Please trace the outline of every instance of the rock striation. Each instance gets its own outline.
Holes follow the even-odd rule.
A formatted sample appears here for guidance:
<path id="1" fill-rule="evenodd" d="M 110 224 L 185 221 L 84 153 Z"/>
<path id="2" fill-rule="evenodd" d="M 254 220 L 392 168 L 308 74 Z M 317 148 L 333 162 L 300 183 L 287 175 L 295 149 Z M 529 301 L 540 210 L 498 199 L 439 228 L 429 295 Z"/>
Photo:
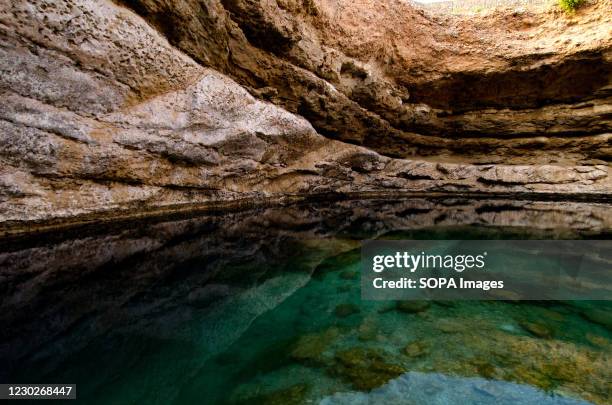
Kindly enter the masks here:
<path id="1" fill-rule="evenodd" d="M 196 1 L 176 1 L 123 0 L 126 5 L 142 15 L 175 45 L 201 63 L 228 74 L 252 92 L 308 119 L 319 132 L 328 137 L 367 146 L 391 157 L 435 156 L 440 160 L 458 156 L 464 161 L 505 163 L 528 162 L 530 158 L 553 163 L 598 159 L 609 161 L 609 137 L 604 135 L 610 132 L 610 104 L 612 5 L 610 1 L 599 1 L 575 16 L 569 17 L 555 9 L 526 11 L 498 10 L 479 17 L 431 15 L 404 1 L 290 0 L 259 1 L 247 0 L 216 0 L 203 7 Z"/>
<path id="2" fill-rule="evenodd" d="M 571 17 L 552 10 L 513 12 L 499 9 L 480 19 L 430 14 L 400 0 L 377 1 L 311 0 L 118 0 L 0 0 L 0 218 L 3 227 L 43 220 L 201 204 L 327 194 L 410 193 L 515 193 L 578 196 L 594 199 L 608 198 L 612 189 L 609 173 L 611 113 L 612 2 L 599 0 Z"/>

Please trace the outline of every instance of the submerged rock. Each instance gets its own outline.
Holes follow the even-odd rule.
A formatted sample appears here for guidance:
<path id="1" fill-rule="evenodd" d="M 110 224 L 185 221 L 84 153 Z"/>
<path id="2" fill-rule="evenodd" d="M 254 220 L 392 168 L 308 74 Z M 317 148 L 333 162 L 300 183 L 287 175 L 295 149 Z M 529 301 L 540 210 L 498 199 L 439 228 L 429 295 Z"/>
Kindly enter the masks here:
<path id="1" fill-rule="evenodd" d="M 415 358 L 416 357 L 420 357 L 426 355 L 428 351 L 428 345 L 421 341 L 416 341 L 410 343 L 404 348 L 402 352 L 409 357 Z"/>
<path id="2" fill-rule="evenodd" d="M 307 384 L 297 384 L 286 388 L 257 395 L 244 397 L 242 396 L 232 398 L 228 403 L 237 405 L 240 404 L 265 405 L 298 405 L 302 404 L 310 388 Z"/>
<path id="3" fill-rule="evenodd" d="M 602 348 L 608 348 L 612 346 L 609 340 L 602 336 L 590 333 L 587 333 L 585 337 L 588 342 L 595 346 Z"/>
<path id="4" fill-rule="evenodd" d="M 496 367 L 488 361 L 483 359 L 484 360 L 476 360 L 471 363 L 476 367 L 477 374 L 487 379 L 493 379 L 496 375 Z"/>
<path id="5" fill-rule="evenodd" d="M 601 308 L 588 308 L 581 311 L 584 318 L 588 319 L 590 321 L 600 325 L 611 331 L 612 331 L 612 308 L 603 309 Z"/>
<path id="6" fill-rule="evenodd" d="M 290 352 L 290 358 L 296 361 L 309 365 L 321 365 L 326 363 L 326 360 L 323 355 L 324 353 L 329 347 L 339 336 L 339 330 L 336 328 L 331 328 L 319 333 L 305 335 L 300 337 Z"/>
<path id="7" fill-rule="evenodd" d="M 465 331 L 467 327 L 464 321 L 450 318 L 443 318 L 435 320 L 435 328 L 444 333 L 457 333 Z"/>
<path id="8" fill-rule="evenodd" d="M 386 362 L 382 354 L 373 349 L 369 349 L 357 347 L 337 352 L 335 355 L 335 365 L 329 368 L 328 372 L 333 375 L 338 376 L 350 383 L 355 389 L 367 391 L 380 386 L 392 379 L 400 375 L 406 371 L 403 367 L 395 364 Z"/>
<path id="9" fill-rule="evenodd" d="M 527 331 L 533 335 L 540 338 L 544 338 L 548 339 L 552 337 L 554 333 L 552 329 L 546 325 L 542 323 L 538 322 L 533 322 L 523 321 L 525 322 L 520 322 L 520 326 Z"/>
<path id="10" fill-rule="evenodd" d="M 352 315 L 356 314 L 360 312 L 360 308 L 357 305 L 348 303 L 346 304 L 340 304 L 335 308 L 334 313 L 337 317 L 341 318 L 345 318 Z"/>
<path id="11" fill-rule="evenodd" d="M 430 303 L 427 301 L 398 301 L 396 304 L 396 309 L 401 312 L 413 314 L 423 312 L 427 310 L 430 306 Z"/>
<path id="12" fill-rule="evenodd" d="M 335 394 L 320 401 L 320 405 L 345 405 L 393 404 L 402 405 L 425 404 L 437 405 L 458 404 L 487 404 L 512 405 L 516 404 L 527 405 L 590 405 L 587 401 L 554 395 L 530 386 L 502 381 L 488 380 L 480 378 L 470 378 L 454 377 L 436 373 L 409 372 L 368 394 L 351 392 Z"/>
<path id="13" fill-rule="evenodd" d="M 374 341 L 382 337 L 378 333 L 378 329 L 372 318 L 366 318 L 362 324 L 360 324 L 358 331 L 358 339 L 365 342 L 368 341 Z"/>

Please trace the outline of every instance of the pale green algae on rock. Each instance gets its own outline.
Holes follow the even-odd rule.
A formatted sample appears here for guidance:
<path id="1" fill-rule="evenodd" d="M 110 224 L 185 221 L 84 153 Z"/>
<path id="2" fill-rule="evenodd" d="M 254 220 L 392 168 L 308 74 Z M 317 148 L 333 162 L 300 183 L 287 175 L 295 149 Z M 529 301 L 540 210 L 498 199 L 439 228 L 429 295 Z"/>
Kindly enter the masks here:
<path id="1" fill-rule="evenodd" d="M 22 311 L 41 309 L 29 315 L 39 328 L 13 324 L 17 340 L 8 329 L 3 331 L 4 380 L 78 383 L 78 402 L 89 404 L 295 404 L 310 403 L 337 404 L 565 404 L 610 403 L 612 374 L 612 332 L 609 321 L 612 306 L 602 302 L 405 301 L 363 301 L 360 290 L 360 241 L 365 238 L 410 239 L 584 237 L 583 231 L 474 225 L 483 221 L 432 226 L 450 208 L 432 208 L 419 214 L 433 218 L 428 227 L 424 218 L 398 221 L 395 213 L 408 210 L 400 203 L 387 202 L 366 209 L 349 205 L 322 213 L 316 208 L 282 208 L 244 215 L 254 222 L 244 226 L 245 217 L 177 221 L 115 233 L 62 241 L 67 251 L 105 243 L 113 257 L 94 269 L 74 258 L 62 260 L 81 272 L 56 271 L 48 263 L 46 283 L 39 287 L 38 299 L 19 296 Z M 54 241 L 47 246 L 20 246 L 4 254 L 4 262 L 10 269 L 11 257 L 49 258 L 64 248 Z M 2 287 L 13 300 L 3 300 L 4 317 L 18 300 L 6 282 Z M 280 219 L 305 215 L 298 228 Z M 78 310 L 80 316 L 63 325 L 61 320 Z M 587 237 L 607 237 L 604 233 L 587 231 Z M 26 351 L 28 332 L 36 346 Z M 44 344 L 40 344 L 41 332 L 50 335 Z M 18 280 L 8 271 L 4 280 Z M 61 278 L 74 273 L 75 280 Z"/>

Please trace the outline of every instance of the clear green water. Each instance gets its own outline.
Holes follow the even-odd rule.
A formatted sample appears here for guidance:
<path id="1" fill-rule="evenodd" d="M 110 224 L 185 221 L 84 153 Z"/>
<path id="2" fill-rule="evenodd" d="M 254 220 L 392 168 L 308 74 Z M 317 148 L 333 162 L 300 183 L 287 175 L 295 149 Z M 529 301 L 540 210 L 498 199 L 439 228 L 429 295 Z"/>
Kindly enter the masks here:
<path id="1" fill-rule="evenodd" d="M 265 404 L 306 403 L 355 403 L 368 400 L 371 389 L 379 395 L 368 403 L 394 403 L 389 382 L 400 381 L 411 371 L 413 395 L 400 394 L 409 403 L 506 403 L 501 398 L 526 387 L 519 395 L 527 403 L 563 403 L 565 397 L 597 403 L 610 403 L 612 374 L 612 306 L 603 302 L 432 302 L 403 306 L 393 302 L 361 301 L 359 279 L 359 241 L 367 237 L 402 239 L 494 239 L 555 237 L 559 234 L 537 229 L 458 223 L 407 229 L 395 229 L 393 221 L 382 224 L 380 218 L 355 217 L 355 207 L 345 208 L 340 214 L 322 213 L 305 218 L 303 211 L 282 210 L 206 220 L 186 220 L 101 232 L 92 236 L 75 236 L 32 246 L 26 243 L 8 250 L 0 259 L 3 266 L 3 311 L 21 311 L 22 316 L 4 314 L 7 329 L 2 333 L 3 381 L 77 383 L 78 403 L 97 404 L 215 404 L 242 403 Z M 480 387 L 459 398 L 438 398 L 441 387 L 433 389 L 420 381 L 449 377 L 459 387 L 485 381 L 495 382 L 484 395 Z M 28 286 L 34 293 L 23 293 Z"/>

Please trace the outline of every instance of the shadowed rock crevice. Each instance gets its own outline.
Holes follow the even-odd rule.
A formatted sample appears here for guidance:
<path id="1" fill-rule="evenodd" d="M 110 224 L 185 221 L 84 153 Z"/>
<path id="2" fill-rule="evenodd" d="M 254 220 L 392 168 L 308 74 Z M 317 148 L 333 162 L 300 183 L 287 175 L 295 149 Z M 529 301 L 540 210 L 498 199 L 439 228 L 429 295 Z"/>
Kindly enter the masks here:
<path id="1" fill-rule="evenodd" d="M 608 98 L 612 95 L 610 87 L 612 64 L 609 59 L 609 50 L 588 50 L 574 54 L 554 64 L 544 64 L 525 71 L 520 70 L 521 66 L 537 63 L 526 58 L 510 61 L 510 65 L 515 68 L 500 72 L 466 73 L 456 73 L 447 78 L 431 82 L 426 85 L 410 88 L 411 101 L 428 104 L 435 108 L 453 111 L 454 114 L 481 109 L 493 108 L 518 110 L 538 108 L 550 105 L 575 103 Z"/>

